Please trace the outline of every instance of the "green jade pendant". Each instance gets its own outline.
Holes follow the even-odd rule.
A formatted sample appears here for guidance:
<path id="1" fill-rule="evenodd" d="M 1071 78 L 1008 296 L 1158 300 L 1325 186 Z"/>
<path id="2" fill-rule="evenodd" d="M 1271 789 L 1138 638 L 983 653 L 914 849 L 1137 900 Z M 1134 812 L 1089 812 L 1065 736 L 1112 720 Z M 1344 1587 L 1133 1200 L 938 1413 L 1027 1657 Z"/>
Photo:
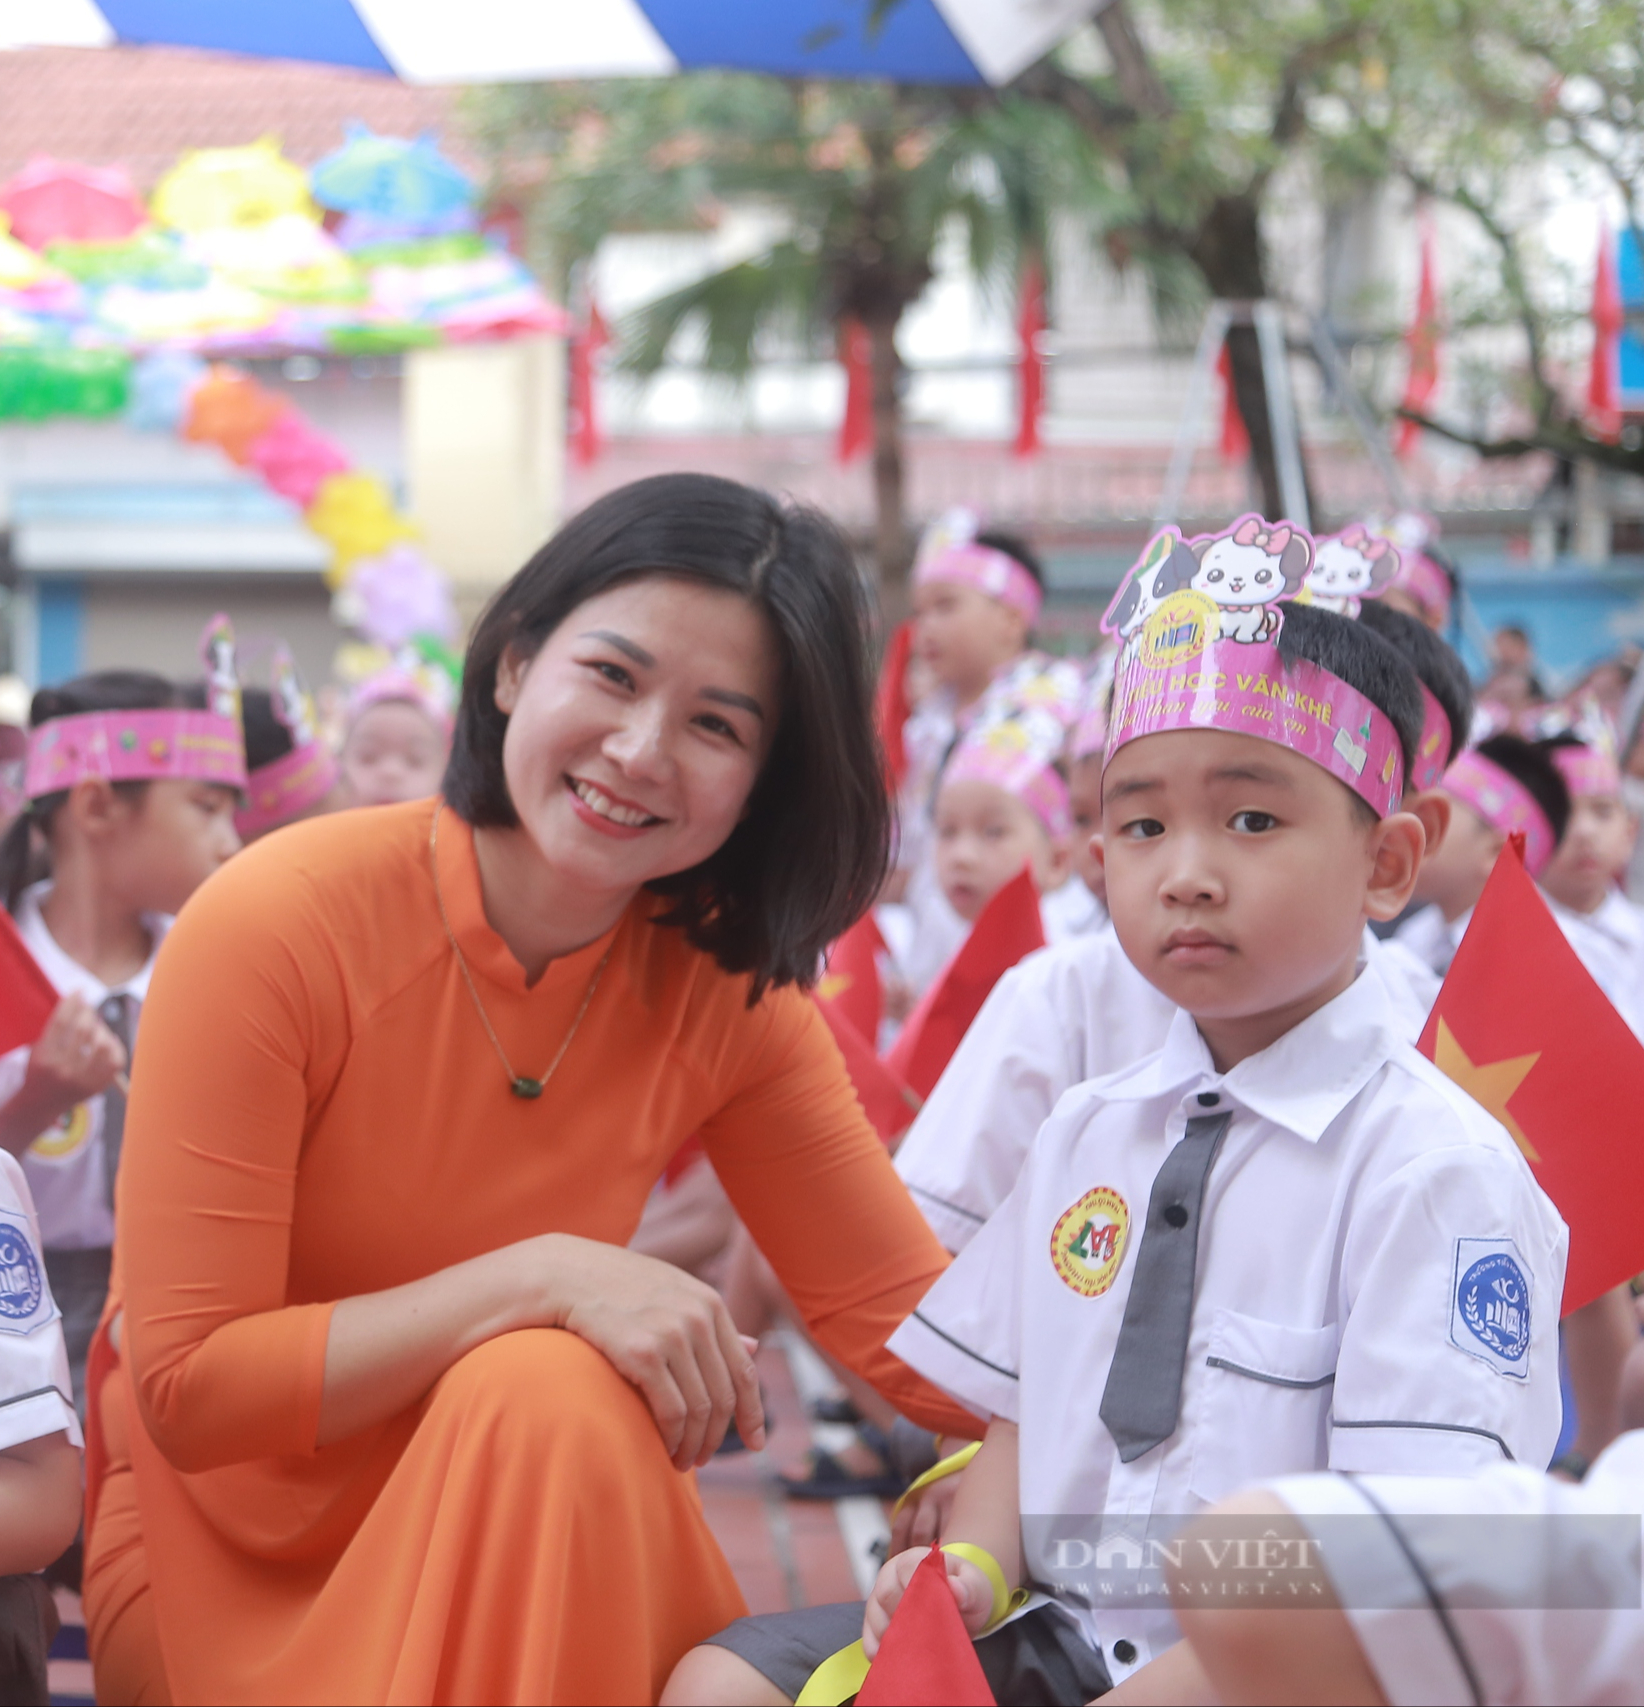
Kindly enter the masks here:
<path id="1" fill-rule="evenodd" d="M 514 1095 L 526 1100 L 534 1100 L 542 1095 L 545 1085 L 543 1080 L 516 1075 L 511 1082 L 511 1089 Z"/>

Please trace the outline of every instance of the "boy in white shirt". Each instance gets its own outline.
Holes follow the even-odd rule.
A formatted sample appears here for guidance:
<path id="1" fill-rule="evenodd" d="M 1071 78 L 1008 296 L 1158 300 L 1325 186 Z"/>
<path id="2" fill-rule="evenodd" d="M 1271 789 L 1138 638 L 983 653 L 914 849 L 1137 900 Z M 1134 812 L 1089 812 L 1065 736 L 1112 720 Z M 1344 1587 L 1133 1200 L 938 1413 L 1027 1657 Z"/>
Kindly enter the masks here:
<path id="1" fill-rule="evenodd" d="M 1177 1584 L 1177 1610 L 1187 1641 L 1135 1681 L 1149 1702 L 1312 1703 L 1328 1677 L 1333 1701 L 1420 1707 L 1530 1707 L 1539 1703 L 1636 1703 L 1644 1698 L 1644 1617 L 1640 1586 L 1640 1514 L 1644 1512 L 1644 1431 L 1621 1436 L 1598 1460 L 1580 1488 L 1516 1465 L 1498 1465 L 1469 1478 L 1349 1477 L 1327 1474 L 1287 1477 L 1235 1497 L 1208 1515 L 1186 1541 L 1197 1568 Z M 1293 1559 L 1306 1544 L 1308 1564 L 1325 1578 L 1315 1610 L 1276 1613 L 1239 1604 L 1234 1584 L 1203 1563 L 1227 1556 L 1230 1533 L 1277 1533 Z"/>
<path id="2" fill-rule="evenodd" d="M 1505 1131 L 1415 1052 L 1386 978 L 1360 955 L 1366 920 L 1393 918 L 1409 898 L 1424 841 L 1419 820 L 1397 808 L 1423 719 L 1417 684 L 1396 653 L 1351 621 L 1302 606 L 1289 610 L 1275 640 L 1214 640 L 1208 603 L 1186 593 L 1161 602 L 1120 665 L 1104 790 L 1104 855 L 1111 913 L 1127 955 L 1178 1008 L 1163 1049 L 1134 1068 L 1068 1092 L 1038 1136 L 1011 1195 L 892 1338 L 895 1353 L 991 1422 L 962 1483 L 946 1535 L 954 1594 L 996 1693 L 1013 1702 L 1089 1700 L 1177 1639 L 1168 1608 L 1113 1580 L 1111 1546 L 1135 1553 L 1255 1476 L 1324 1468 L 1442 1473 L 1513 1459 L 1544 1463 L 1558 1432 L 1556 1315 L 1567 1233 Z M 786 1700 L 851 1623 L 844 1607 L 741 1621 L 684 1660 L 664 1700 Z M 868 1606 L 864 1644 L 871 1650 L 921 1555 L 916 1549 L 887 1562 Z M 1008 1618 L 1014 1590 L 1031 1584 L 1037 1596 L 1020 1618 Z"/>
<path id="3" fill-rule="evenodd" d="M 1584 965 L 1634 1032 L 1644 1037 L 1644 914 L 1623 895 L 1619 883 L 1631 858 L 1638 831 L 1637 821 L 1623 798 L 1620 772 L 1611 751 L 1568 734 L 1547 743 L 1547 750 L 1570 792 L 1571 810 L 1566 832 L 1540 880 L 1554 915 Z"/>
<path id="4" fill-rule="evenodd" d="M 81 1431 L 72 1400 L 67 1358 L 60 1321 L 45 1272 L 39 1228 L 22 1170 L 13 1157 L 0 1150 L 0 1701 L 47 1702 L 46 1654 L 58 1623 L 49 1592 L 38 1573 L 60 1556 L 73 1539 L 81 1516 Z"/>
<path id="5" fill-rule="evenodd" d="M 1063 1092 L 1079 1083 L 1133 1065 L 1163 1044 L 1175 1007 L 1130 963 L 1110 926 L 1031 956 L 1001 978 L 898 1149 L 894 1164 L 945 1248 L 957 1253 L 1001 1203 L 1016 1179 L 1033 1137 Z M 1422 688 L 1423 724 L 1403 804 L 1423 821 L 1428 855 L 1443 843 L 1453 807 L 1438 785 L 1446 766 L 1463 748 L 1473 706 L 1470 679 L 1453 649 L 1414 618 L 1370 602 L 1358 620 L 1390 643 L 1412 667 Z M 1419 1034 L 1439 988 L 1439 978 L 1398 944 L 1378 940 L 1366 930 L 1365 957 L 1382 959 L 1414 1040 Z M 1095 772 L 1094 822 L 1084 836 L 1086 854 L 1100 818 L 1101 744 L 1092 756 L 1076 763 L 1072 794 L 1083 770 Z"/>
<path id="6" fill-rule="evenodd" d="M 1532 878 L 1540 878 L 1555 855 L 1571 815 L 1568 787 L 1543 746 L 1507 732 L 1491 736 L 1460 755 L 1443 775 L 1442 788 L 1453 802 L 1452 821 L 1442 846 L 1424 862 L 1416 886 L 1416 898 L 1426 904 L 1401 924 L 1395 940 L 1441 977 L 1446 973 L 1509 833 L 1525 834 L 1525 866 Z"/>

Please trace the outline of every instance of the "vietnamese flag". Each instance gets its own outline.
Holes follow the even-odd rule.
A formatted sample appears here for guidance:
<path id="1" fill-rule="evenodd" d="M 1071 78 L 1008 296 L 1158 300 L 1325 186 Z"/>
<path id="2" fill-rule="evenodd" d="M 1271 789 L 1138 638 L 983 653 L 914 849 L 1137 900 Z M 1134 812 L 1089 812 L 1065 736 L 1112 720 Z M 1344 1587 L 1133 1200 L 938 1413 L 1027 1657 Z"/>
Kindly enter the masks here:
<path id="1" fill-rule="evenodd" d="M 890 1145 L 906 1130 L 921 1102 L 876 1054 L 873 1047 L 845 1014 L 842 1005 L 818 994 L 817 1004 L 844 1057 L 851 1081 L 868 1119 L 883 1142 Z"/>
<path id="2" fill-rule="evenodd" d="M 1509 1130 L 1571 1232 L 1562 1313 L 1567 1314 L 1644 1270 L 1644 1216 L 1639 1213 L 1639 1180 L 1644 1171 L 1644 1049 L 1572 950 L 1522 863 L 1522 836 L 1514 835 L 1496 862 L 1417 1046 Z"/>
<path id="3" fill-rule="evenodd" d="M 928 1096 L 999 978 L 1026 955 L 1046 945 L 1037 892 L 1030 869 L 1026 867 L 990 899 L 964 943 L 918 1003 L 885 1061 L 921 1099 Z"/>
<path id="4" fill-rule="evenodd" d="M 882 988 L 877 957 L 886 950 L 884 939 L 870 911 L 833 943 L 827 953 L 825 970 L 816 990 L 823 1002 L 836 1007 L 870 1045 L 876 1044 L 882 1013 Z"/>
<path id="5" fill-rule="evenodd" d="M 1045 372 L 1043 337 L 1048 328 L 1043 266 L 1035 257 L 1023 267 L 1019 288 L 1018 319 L 1019 356 L 1018 363 L 1018 429 L 1013 453 L 1020 458 L 1035 455 L 1041 448 L 1041 427 L 1045 398 Z"/>
<path id="6" fill-rule="evenodd" d="M 934 1702 L 953 1707 L 994 1707 L 994 1699 L 948 1583 L 945 1556 L 934 1544 L 918 1565 L 881 1638 L 878 1651 L 855 1698 L 860 1707 L 925 1707 Z"/>
<path id="7" fill-rule="evenodd" d="M 1607 223 L 1600 228 L 1591 311 L 1593 338 L 1587 396 L 1587 417 L 1593 433 L 1605 442 L 1615 442 L 1620 437 L 1621 415 L 1619 404 L 1619 344 L 1625 328 L 1625 313 L 1619 285 L 1613 239 Z"/>
<path id="8" fill-rule="evenodd" d="M 868 330 L 860 321 L 848 320 L 841 324 L 838 343 L 839 359 L 846 372 L 846 399 L 837 442 L 837 459 L 847 465 L 872 444 L 874 435 L 873 401 L 872 348 Z"/>
<path id="9" fill-rule="evenodd" d="M 908 692 L 907 680 L 913 651 L 914 623 L 906 620 L 895 629 L 886 648 L 876 693 L 875 712 L 880 740 L 885 753 L 891 792 L 899 791 L 906 778 L 908 766 L 904 737 L 905 726 L 913 711 Z"/>
<path id="10" fill-rule="evenodd" d="M 1414 317 L 1406 336 L 1408 367 L 1401 409 L 1423 414 L 1439 383 L 1438 348 L 1441 334 L 1432 223 L 1423 215 L 1420 224 L 1420 256 L 1418 290 Z M 1404 419 L 1399 425 L 1395 452 L 1401 457 L 1407 457 L 1415 448 L 1422 429 L 1412 420 Z"/>
<path id="11" fill-rule="evenodd" d="M 0 908 L 0 1055 L 37 1041 L 60 1000 L 57 992 L 32 956 L 8 913 Z"/>

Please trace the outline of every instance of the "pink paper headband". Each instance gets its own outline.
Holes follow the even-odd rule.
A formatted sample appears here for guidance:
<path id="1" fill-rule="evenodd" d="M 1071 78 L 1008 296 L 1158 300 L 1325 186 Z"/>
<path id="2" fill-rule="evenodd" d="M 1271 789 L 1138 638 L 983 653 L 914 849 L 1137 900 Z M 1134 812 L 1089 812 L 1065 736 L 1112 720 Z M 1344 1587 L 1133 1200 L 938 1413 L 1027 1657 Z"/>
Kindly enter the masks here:
<path id="1" fill-rule="evenodd" d="M 31 732 L 24 788 L 31 801 L 70 788 L 89 776 L 115 781 L 190 779 L 243 790 L 246 780 L 243 739 L 238 721 L 207 711 L 184 709 L 89 712 L 51 720 Z"/>
<path id="2" fill-rule="evenodd" d="M 1525 868 L 1535 878 L 1546 868 L 1556 849 L 1556 838 L 1551 824 L 1531 793 L 1515 777 L 1473 749 L 1466 750 L 1444 774 L 1442 785 L 1446 793 L 1475 810 L 1491 827 L 1504 833 L 1523 832 L 1525 836 Z"/>
<path id="3" fill-rule="evenodd" d="M 1232 632 L 1221 637 L 1222 608 L 1211 596 L 1184 585 L 1158 596 L 1156 580 L 1153 607 L 1128 633 L 1116 670 L 1107 761 L 1127 743 L 1150 734 L 1198 728 L 1258 736 L 1318 763 L 1384 817 L 1399 809 L 1403 788 L 1403 752 L 1396 729 L 1382 710 L 1346 682 L 1307 660 L 1284 661 L 1275 644 L 1284 616 L 1276 601 L 1267 605 L 1244 639 L 1246 611 L 1231 610 Z M 1104 626 L 1113 633 L 1136 616 L 1135 601 L 1127 597 L 1129 577 L 1116 596 Z M 1252 540 L 1273 555 L 1296 539 L 1305 543 L 1310 564 L 1313 541 L 1301 530 L 1283 524 L 1286 540 Z M 1146 573 L 1185 548 L 1178 541 L 1164 558 L 1155 539 L 1131 573 Z M 1236 533 L 1214 536 L 1245 545 Z"/>
<path id="4" fill-rule="evenodd" d="M 453 720 L 450 710 L 438 701 L 429 685 L 412 672 L 395 667 L 386 669 L 362 683 L 351 696 L 347 708 L 347 721 L 350 726 L 368 709 L 382 703 L 400 702 L 412 704 L 437 724 L 448 737 L 452 733 Z"/>
<path id="5" fill-rule="evenodd" d="M 1071 834 L 1072 822 L 1068 790 L 1061 776 L 1033 746 L 1021 746 L 998 738 L 998 731 L 1010 728 L 1005 723 L 963 738 L 942 773 L 942 782 L 977 780 L 999 787 L 1019 799 L 1035 813 L 1053 839 Z"/>
<path id="6" fill-rule="evenodd" d="M 949 546 L 915 567 L 915 585 L 946 581 L 973 587 L 1019 612 L 1030 625 L 1036 621 L 1043 606 L 1043 593 L 1037 581 L 1022 564 L 1005 552 L 972 542 Z"/>
<path id="7" fill-rule="evenodd" d="M 248 805 L 236 814 L 236 827 L 243 840 L 250 840 L 290 821 L 324 799 L 336 785 L 340 771 L 335 758 L 322 740 L 315 739 L 274 761 L 251 772 L 247 780 Z"/>
<path id="8" fill-rule="evenodd" d="M 1406 592 L 1424 608 L 1432 613 L 1440 626 L 1448 624 L 1453 596 L 1450 578 L 1436 563 L 1419 550 L 1404 554 L 1400 570 L 1391 585 Z"/>
<path id="9" fill-rule="evenodd" d="M 1448 764 L 1454 736 L 1450 721 L 1441 704 L 1425 684 L 1418 682 L 1421 690 L 1424 712 L 1422 731 L 1408 782 L 1413 790 L 1422 791 L 1438 786 Z"/>
<path id="10" fill-rule="evenodd" d="M 1558 746 L 1551 749 L 1551 757 L 1566 782 L 1572 797 L 1616 796 L 1620 794 L 1622 783 L 1619 767 L 1611 754 L 1595 746 L 1583 744 Z"/>

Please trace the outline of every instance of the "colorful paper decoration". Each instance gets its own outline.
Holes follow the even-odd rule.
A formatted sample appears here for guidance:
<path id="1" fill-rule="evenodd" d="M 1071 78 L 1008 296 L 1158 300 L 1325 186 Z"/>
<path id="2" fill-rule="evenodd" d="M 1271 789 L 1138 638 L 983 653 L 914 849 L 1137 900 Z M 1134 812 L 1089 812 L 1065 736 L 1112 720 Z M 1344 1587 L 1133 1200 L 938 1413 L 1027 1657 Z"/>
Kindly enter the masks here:
<path id="1" fill-rule="evenodd" d="M 323 481 L 330 475 L 346 472 L 351 465 L 345 452 L 288 406 L 278 415 L 267 431 L 250 445 L 246 460 L 272 490 L 306 508 L 313 502 Z"/>
<path id="2" fill-rule="evenodd" d="M 66 414 L 99 419 L 120 413 L 127 404 L 129 361 L 123 352 L 103 350 L 9 348 L 0 345 L 0 419 L 40 420 Z"/>
<path id="3" fill-rule="evenodd" d="M 147 432 L 180 432 L 188 415 L 190 400 L 209 373 L 207 362 L 192 353 L 183 351 L 157 351 L 132 365 L 130 380 L 130 400 L 126 414 L 126 424 L 135 430 Z"/>
<path id="4" fill-rule="evenodd" d="M 440 152 L 432 136 L 424 133 L 413 141 L 374 133 L 366 125 L 350 123 L 344 145 L 317 163 L 309 176 L 314 197 L 322 206 L 338 211 L 371 215 L 390 221 L 422 224 L 446 219 L 471 207 L 476 199 L 475 186 L 466 174 Z"/>
<path id="5" fill-rule="evenodd" d="M 360 559 L 353 564 L 342 597 L 349 601 L 344 608 L 351 626 L 358 627 L 366 637 L 396 651 L 420 635 L 447 642 L 457 636 L 459 626 L 445 577 L 416 547 L 402 542 L 379 555 Z"/>
<path id="6" fill-rule="evenodd" d="M 38 250 L 57 240 L 102 241 L 126 239 L 147 222 L 147 215 L 124 168 L 92 168 L 39 156 L 0 187 L 0 207 L 10 218 L 12 231 L 23 242 Z"/>
<path id="7" fill-rule="evenodd" d="M 159 182 L 152 199 L 152 214 L 158 222 L 184 232 L 206 231 L 227 226 L 255 226 L 291 213 L 317 220 L 304 171 L 281 155 L 277 138 L 267 137 L 249 146 L 191 151 Z"/>
<path id="8" fill-rule="evenodd" d="M 227 365 L 213 365 L 205 379 L 191 392 L 182 435 L 189 440 L 216 444 L 237 464 L 248 465 L 252 445 L 267 433 L 287 406 L 248 375 Z"/>
<path id="9" fill-rule="evenodd" d="M 324 480 L 307 512 L 308 526 L 330 544 L 334 553 L 334 565 L 330 580 L 334 588 L 357 560 L 378 555 L 396 542 L 413 536 L 415 529 L 396 513 L 390 493 L 377 477 L 360 471 L 332 474 Z"/>

